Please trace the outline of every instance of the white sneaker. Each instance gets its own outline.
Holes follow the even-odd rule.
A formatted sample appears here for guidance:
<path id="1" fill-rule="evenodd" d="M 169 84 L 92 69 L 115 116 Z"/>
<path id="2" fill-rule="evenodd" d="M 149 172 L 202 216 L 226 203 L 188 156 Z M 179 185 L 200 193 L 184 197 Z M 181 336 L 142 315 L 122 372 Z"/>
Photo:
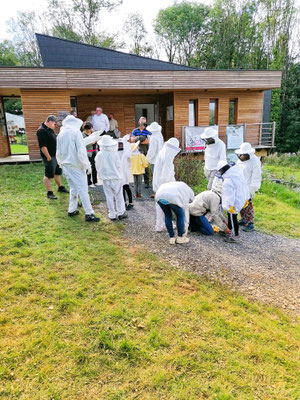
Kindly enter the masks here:
<path id="1" fill-rule="evenodd" d="M 99 183 L 95 183 L 95 186 L 101 186 L 101 184 Z"/>
<path id="2" fill-rule="evenodd" d="M 176 243 L 180 244 L 184 244 L 189 242 L 190 240 L 189 238 L 185 237 L 177 237 L 176 242 Z"/>
<path id="3" fill-rule="evenodd" d="M 176 241 L 175 237 L 173 237 L 169 239 L 169 244 L 171 245 L 175 245 Z"/>
<path id="4" fill-rule="evenodd" d="M 94 188 L 97 187 L 93 184 L 89 185 L 90 188 Z"/>

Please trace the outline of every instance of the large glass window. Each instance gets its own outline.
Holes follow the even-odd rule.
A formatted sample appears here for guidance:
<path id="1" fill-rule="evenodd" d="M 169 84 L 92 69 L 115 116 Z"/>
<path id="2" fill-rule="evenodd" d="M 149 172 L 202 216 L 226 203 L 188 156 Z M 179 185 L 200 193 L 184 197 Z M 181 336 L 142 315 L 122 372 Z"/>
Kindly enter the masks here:
<path id="1" fill-rule="evenodd" d="M 237 99 L 230 99 L 229 104 L 229 122 L 228 120 L 229 125 L 233 125 L 237 124 Z"/>
<path id="2" fill-rule="evenodd" d="M 209 125 L 218 125 L 218 99 L 210 99 L 209 108 Z"/>

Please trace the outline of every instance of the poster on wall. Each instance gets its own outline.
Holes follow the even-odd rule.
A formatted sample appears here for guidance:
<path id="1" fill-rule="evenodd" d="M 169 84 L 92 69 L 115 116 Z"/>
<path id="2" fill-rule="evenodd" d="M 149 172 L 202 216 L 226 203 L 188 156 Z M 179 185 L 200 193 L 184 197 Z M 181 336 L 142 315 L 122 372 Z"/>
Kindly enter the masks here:
<path id="1" fill-rule="evenodd" d="M 185 127 L 185 149 L 186 151 L 199 152 L 204 151 L 205 147 L 205 143 L 202 138 L 201 140 L 201 135 L 204 131 L 206 127 Z"/>
<path id="2" fill-rule="evenodd" d="M 59 111 L 57 112 L 58 120 L 61 121 L 67 116 L 70 115 L 70 112 L 68 111 Z"/>
<path id="3" fill-rule="evenodd" d="M 244 141 L 244 126 L 242 125 L 233 125 L 231 126 L 227 126 L 226 129 L 227 146 L 227 150 L 235 150 L 239 148 L 240 148 L 240 146 Z"/>
<path id="4" fill-rule="evenodd" d="M 166 107 L 166 117 L 167 121 L 173 121 L 173 105 Z"/>

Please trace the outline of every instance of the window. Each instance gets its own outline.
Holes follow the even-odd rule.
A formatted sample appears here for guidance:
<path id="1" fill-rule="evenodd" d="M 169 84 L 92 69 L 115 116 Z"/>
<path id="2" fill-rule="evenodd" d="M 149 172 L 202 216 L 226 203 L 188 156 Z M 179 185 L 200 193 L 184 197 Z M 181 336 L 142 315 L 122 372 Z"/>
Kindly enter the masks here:
<path id="1" fill-rule="evenodd" d="M 189 126 L 198 126 L 198 100 L 190 100 L 189 103 Z"/>
<path id="2" fill-rule="evenodd" d="M 76 97 L 70 97 L 70 103 L 71 109 L 76 111 L 77 113 L 77 104 Z"/>
<path id="3" fill-rule="evenodd" d="M 233 125 L 237 124 L 237 99 L 230 99 L 229 104 L 229 119 L 228 123 L 229 125 Z"/>
<path id="4" fill-rule="evenodd" d="M 209 125 L 217 125 L 218 123 L 218 99 L 210 99 L 209 108 Z"/>

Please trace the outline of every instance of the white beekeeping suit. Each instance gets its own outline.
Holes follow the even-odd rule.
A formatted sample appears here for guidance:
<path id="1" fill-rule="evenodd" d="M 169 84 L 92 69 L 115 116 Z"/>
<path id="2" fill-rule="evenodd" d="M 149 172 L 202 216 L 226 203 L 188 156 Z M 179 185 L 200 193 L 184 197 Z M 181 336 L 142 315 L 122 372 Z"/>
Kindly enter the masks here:
<path id="1" fill-rule="evenodd" d="M 226 170 L 222 175 L 222 181 L 223 179 L 222 188 L 222 207 L 226 210 L 232 212 L 230 213 L 238 214 L 243 207 L 244 207 L 246 202 L 249 198 L 249 193 L 247 183 L 243 173 L 241 169 L 238 165 L 234 165 Z M 218 164 L 217 169 L 219 170 L 224 167 L 227 163 L 221 160 Z M 234 212 L 230 211 L 233 206 Z"/>
<path id="2" fill-rule="evenodd" d="M 215 128 L 211 127 L 207 127 L 201 137 L 206 143 L 205 152 L 205 163 L 204 172 L 206 177 L 208 181 L 207 189 L 209 190 L 211 189 L 214 177 L 217 170 L 217 165 L 220 160 L 226 161 L 226 147 L 223 141 L 218 138 L 218 132 Z"/>
<path id="3" fill-rule="evenodd" d="M 127 183 L 129 186 L 130 175 L 131 165 L 130 158 L 132 153 L 131 150 L 131 143 L 127 141 L 130 139 L 130 135 L 128 134 L 118 140 L 123 144 L 123 150 L 119 151 L 118 151 L 120 159 L 121 164 L 122 180 L 122 185 L 126 185 Z"/>
<path id="4" fill-rule="evenodd" d="M 160 151 L 155 161 L 155 165 L 153 177 L 153 189 L 156 193 L 160 186 L 164 183 L 175 181 L 175 177 L 174 158 L 181 150 L 179 147 L 179 143 L 178 139 L 174 138 L 170 138 L 167 142 L 164 143 L 163 147 Z M 156 203 L 156 231 L 159 232 L 164 229 L 164 214 L 160 207 Z"/>
<path id="5" fill-rule="evenodd" d="M 79 119 L 69 114 L 62 122 L 62 127 L 57 138 L 57 153 L 56 155 L 58 163 L 62 168 L 68 182 L 70 189 L 69 213 L 76 211 L 78 204 L 78 195 L 80 196 L 84 210 L 86 215 L 94 214 L 90 201 L 88 191 L 87 178 L 86 173 L 91 170 L 90 164 L 80 128 L 83 122 Z"/>
<path id="6" fill-rule="evenodd" d="M 162 128 L 157 122 L 153 122 L 153 123 L 148 126 L 147 125 L 147 130 L 153 134 L 150 137 L 150 142 L 149 147 L 146 158 L 151 165 L 155 165 L 155 161 L 159 152 L 162 148 L 164 143 L 164 140 L 161 132 Z"/>
<path id="7" fill-rule="evenodd" d="M 244 161 L 238 160 L 237 165 L 240 166 L 243 171 L 247 183 L 251 199 L 260 188 L 261 184 L 261 163 L 259 158 L 255 154 L 255 150 L 248 141 L 241 144 L 240 148 L 234 152 L 239 156 L 244 155 L 248 155 L 249 159 Z"/>
<path id="8" fill-rule="evenodd" d="M 121 162 L 118 153 L 118 141 L 113 139 L 106 134 L 98 143 L 100 147 L 100 151 L 95 158 L 95 163 L 98 175 L 103 182 L 103 187 L 105 194 L 109 211 L 109 219 L 114 220 L 125 213 L 125 204 L 122 189 L 122 183 L 123 175 L 121 169 Z M 115 210 L 114 199 L 116 202 L 116 208 Z"/>
<path id="9" fill-rule="evenodd" d="M 162 199 L 167 201 L 171 204 L 174 204 L 180 207 L 184 210 L 184 217 L 185 235 L 188 231 L 189 221 L 190 216 L 189 207 L 189 203 L 194 200 L 194 192 L 186 183 L 182 182 L 178 182 L 174 181 L 176 182 L 163 183 L 157 191 L 155 196 L 155 200 L 158 201 Z"/>

